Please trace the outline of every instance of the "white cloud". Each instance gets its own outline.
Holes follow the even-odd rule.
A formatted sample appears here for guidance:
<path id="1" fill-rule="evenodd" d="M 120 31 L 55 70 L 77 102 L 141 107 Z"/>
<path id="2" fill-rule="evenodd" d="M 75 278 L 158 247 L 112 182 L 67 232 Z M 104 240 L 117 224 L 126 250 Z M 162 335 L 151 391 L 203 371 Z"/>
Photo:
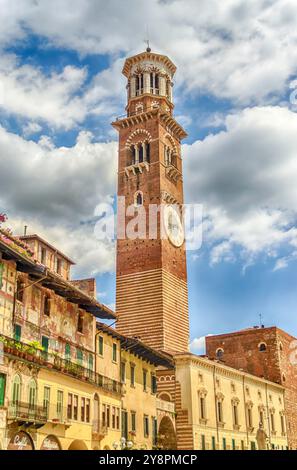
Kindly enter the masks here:
<path id="1" fill-rule="evenodd" d="M 297 71 L 296 26 L 297 14 L 295 0 L 241 0 L 230 0 L 229 2 L 201 0 L 172 1 L 160 2 L 156 0 L 128 0 L 124 2 L 96 0 L 53 0 L 49 3 L 35 0 L 15 3 L 7 0 L 1 0 L 1 24 L 0 43 L 3 47 L 14 39 L 24 40 L 28 30 L 47 39 L 48 43 L 60 47 L 77 50 L 80 54 L 109 54 L 116 56 L 122 52 L 129 53 L 139 52 L 144 47 L 143 40 L 146 35 L 145 24 L 149 25 L 153 49 L 169 54 L 179 67 L 179 84 L 184 84 L 189 91 L 208 91 L 219 97 L 231 98 L 239 103 L 262 102 L 272 94 L 281 93 L 288 80 Z"/>
<path id="2" fill-rule="evenodd" d="M 213 335 L 209 334 L 208 335 L 195 338 L 191 341 L 190 346 L 190 351 L 195 354 L 200 355 L 204 355 L 205 353 L 205 340 L 206 336 L 211 336 Z"/>
<path id="3" fill-rule="evenodd" d="M 74 272 L 86 275 L 92 275 L 96 273 L 114 271 L 114 244 L 96 240 L 94 233 L 94 210 L 99 202 L 109 202 L 115 191 L 116 185 L 117 144 L 113 142 L 109 143 L 93 143 L 91 133 L 81 132 L 74 147 L 56 147 L 44 137 L 40 143 L 29 141 L 8 132 L 0 126 L 0 185 L 1 189 L 0 206 L 9 216 L 8 225 L 12 225 L 18 232 L 22 232 L 23 226 L 28 225 L 29 233 L 39 233 L 79 263 Z"/>
<path id="4" fill-rule="evenodd" d="M 285 246 L 293 252 L 296 248 L 297 232 L 297 192 L 295 191 L 297 175 L 297 143 L 296 139 L 297 115 L 285 108 L 277 107 L 258 107 L 246 109 L 242 112 L 226 117 L 226 130 L 214 135 L 210 135 L 202 141 L 197 141 L 192 145 L 185 145 L 183 149 L 186 187 L 189 202 L 203 203 L 205 220 L 204 227 L 204 239 L 211 247 L 211 262 L 216 263 L 222 260 L 233 261 L 235 249 L 239 249 L 240 255 L 247 265 L 254 262 L 258 255 L 264 254 L 272 258 L 278 258 L 280 249 Z"/>

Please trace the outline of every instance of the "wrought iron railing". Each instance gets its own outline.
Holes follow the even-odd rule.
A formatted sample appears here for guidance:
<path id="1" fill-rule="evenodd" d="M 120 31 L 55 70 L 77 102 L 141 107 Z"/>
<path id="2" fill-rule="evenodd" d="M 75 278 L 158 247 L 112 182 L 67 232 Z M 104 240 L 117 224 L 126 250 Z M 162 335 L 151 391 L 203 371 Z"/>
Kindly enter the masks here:
<path id="1" fill-rule="evenodd" d="M 0 340 L 4 345 L 4 352 L 28 361 L 36 363 L 51 369 L 51 368 L 72 376 L 81 380 L 87 381 L 105 390 L 115 394 L 121 394 L 122 390 L 122 387 L 120 382 L 99 374 L 88 368 L 86 368 L 79 364 L 61 357 L 57 354 L 55 354 L 37 348 L 32 345 L 21 342 L 1 335 Z"/>
<path id="2" fill-rule="evenodd" d="M 93 420 L 92 425 L 92 432 L 94 435 L 99 434 L 97 435 L 105 436 L 107 433 L 107 426 L 103 424 L 100 420 Z"/>
<path id="3" fill-rule="evenodd" d="M 47 413 L 46 409 L 42 406 L 38 406 L 34 404 L 30 403 L 21 402 L 17 401 L 18 402 L 10 402 L 8 408 L 8 414 L 7 412 L 8 419 L 38 423 L 47 422 Z"/>

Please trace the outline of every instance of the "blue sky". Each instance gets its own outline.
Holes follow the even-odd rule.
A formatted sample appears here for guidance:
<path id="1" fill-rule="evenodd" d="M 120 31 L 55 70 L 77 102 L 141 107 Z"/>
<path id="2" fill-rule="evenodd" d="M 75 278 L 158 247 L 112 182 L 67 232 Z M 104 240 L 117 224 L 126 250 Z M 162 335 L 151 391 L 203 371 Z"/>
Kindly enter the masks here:
<path id="1" fill-rule="evenodd" d="M 230 331 L 258 324 L 260 312 L 266 325 L 277 325 L 295 335 L 297 331 L 295 312 L 297 305 L 296 273 L 297 263 L 297 205 L 296 182 L 297 172 L 296 107 L 289 97 L 296 87 L 297 61 L 296 9 L 294 0 L 250 1 L 233 0 L 226 5 L 219 1 L 137 1 L 54 0 L 50 2 L 0 0 L 0 19 L 3 26 L 0 36 L 0 210 L 8 213 L 10 226 L 18 233 L 26 223 L 32 233 L 37 231 L 78 261 L 75 276 L 96 275 L 100 300 L 110 305 L 114 305 L 114 246 L 97 241 L 94 235 L 94 210 L 99 202 L 111 202 L 116 190 L 116 166 L 117 136 L 110 124 L 114 117 L 123 113 L 125 104 L 125 80 L 121 73 L 124 57 L 143 51 L 145 38 L 144 17 L 149 27 L 152 50 L 169 55 L 178 67 L 174 87 L 175 115 L 190 134 L 183 145 L 185 201 L 202 204 L 204 219 L 203 244 L 199 252 L 188 252 L 189 297 L 193 350 L 200 352 L 204 335 Z"/>

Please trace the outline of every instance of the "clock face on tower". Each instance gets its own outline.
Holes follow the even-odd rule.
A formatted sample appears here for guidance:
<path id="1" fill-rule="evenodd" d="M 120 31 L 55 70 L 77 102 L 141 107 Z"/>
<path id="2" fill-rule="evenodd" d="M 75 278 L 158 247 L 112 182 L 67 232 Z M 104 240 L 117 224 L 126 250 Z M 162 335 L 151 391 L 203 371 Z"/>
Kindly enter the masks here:
<path id="1" fill-rule="evenodd" d="M 165 232 L 171 243 L 176 247 L 181 247 L 184 242 L 184 227 L 177 209 L 170 205 L 166 205 L 164 209 L 163 217 L 164 222 Z"/>

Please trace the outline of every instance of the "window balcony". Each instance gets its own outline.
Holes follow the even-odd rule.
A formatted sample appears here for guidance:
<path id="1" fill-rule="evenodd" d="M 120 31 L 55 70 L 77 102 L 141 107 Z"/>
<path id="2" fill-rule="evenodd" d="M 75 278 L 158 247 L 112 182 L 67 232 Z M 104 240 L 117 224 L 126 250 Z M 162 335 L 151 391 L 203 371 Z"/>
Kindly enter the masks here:
<path id="1" fill-rule="evenodd" d="M 16 357 L 27 362 L 32 362 L 48 369 L 52 369 L 57 370 L 62 373 L 84 381 L 88 382 L 113 394 L 120 395 L 122 394 L 122 386 L 120 382 L 94 372 L 94 371 L 79 364 L 63 358 L 58 355 L 43 350 L 31 344 L 27 344 L 2 335 L 1 334 L 0 339 L 4 346 L 4 354 L 11 356 Z"/>
<path id="2" fill-rule="evenodd" d="M 107 435 L 108 429 L 107 431 L 107 426 L 100 421 L 98 420 L 94 420 L 92 424 L 92 439 L 95 440 L 101 440 Z"/>
<path id="3" fill-rule="evenodd" d="M 13 422 L 17 422 L 19 426 L 22 425 L 32 425 L 37 428 L 43 426 L 47 421 L 47 411 L 44 407 L 35 405 L 30 403 L 20 402 L 10 402 L 8 407 L 7 418 Z"/>

